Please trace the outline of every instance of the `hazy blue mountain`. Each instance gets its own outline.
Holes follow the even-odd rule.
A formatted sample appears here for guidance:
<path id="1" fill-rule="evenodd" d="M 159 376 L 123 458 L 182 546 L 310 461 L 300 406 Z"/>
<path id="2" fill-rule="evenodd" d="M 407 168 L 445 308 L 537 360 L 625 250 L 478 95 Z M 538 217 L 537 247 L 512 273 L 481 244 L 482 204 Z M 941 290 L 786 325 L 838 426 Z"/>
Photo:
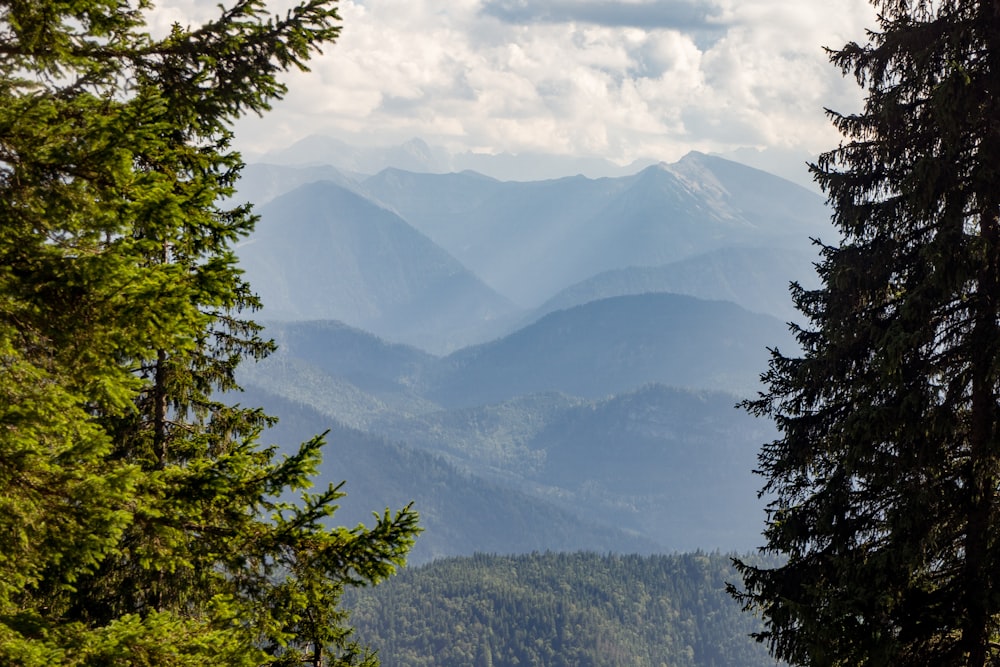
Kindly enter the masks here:
<path id="1" fill-rule="evenodd" d="M 441 456 L 456 469 L 557 505 L 583 521 L 599 520 L 671 549 L 708 548 L 749 549 L 757 545 L 763 515 L 755 494 L 760 482 L 751 474 L 760 445 L 773 438 L 773 427 L 734 408 L 739 399 L 731 393 L 678 389 L 658 384 L 638 386 L 588 399 L 557 392 L 527 395 L 524 391 L 507 400 L 448 409 L 433 396 L 439 363 L 450 367 L 453 359 L 439 359 L 404 346 L 389 345 L 362 331 L 331 322 L 309 322 L 268 328 L 282 347 L 274 357 L 242 373 L 240 381 L 289 399 L 327 420 L 365 430 L 380 437 Z M 646 302 L 670 306 L 678 319 L 703 305 L 724 315 L 736 307 L 668 295 L 613 299 L 582 307 L 583 313 L 595 306 Z M 483 366 L 469 384 L 495 385 L 495 368 Z M 637 349 L 646 366 L 656 363 L 655 345 L 645 342 Z M 744 333 L 753 327 L 752 319 L 766 316 L 732 317 L 728 319 Z M 576 374 L 589 374 L 593 366 L 581 362 Z M 619 356 L 635 341 L 620 340 Z M 689 355 L 691 350 L 677 349 L 676 354 Z M 513 362 L 499 360 L 501 368 Z"/>
<path id="2" fill-rule="evenodd" d="M 761 481 L 752 474 L 760 446 L 775 436 L 771 423 L 753 418 L 734 407 L 738 400 L 734 395 L 720 392 L 684 391 L 657 384 L 594 402 L 558 394 L 524 396 L 502 403 L 375 421 L 373 431 L 444 456 L 462 470 L 500 481 L 555 503 L 583 519 L 596 518 L 673 549 L 716 548 L 751 549 L 759 544 L 763 504 L 755 498 Z"/>
<path id="3" fill-rule="evenodd" d="M 474 216 L 480 216 L 483 210 L 489 210 L 496 195 L 505 191 L 506 185 L 502 182 L 472 171 L 444 174 L 420 173 L 393 168 L 387 168 L 376 175 L 363 180 L 361 186 L 372 199 L 397 212 L 411 224 L 453 254 L 455 249 L 459 249 L 471 238 L 476 238 L 475 230 L 482 226 Z"/>
<path id="4" fill-rule="evenodd" d="M 519 395 L 552 391 L 593 398 L 630 390 L 652 381 L 683 388 L 719 389 L 738 393 L 753 392 L 768 357 L 766 347 L 778 345 L 787 350 L 793 344 L 785 324 L 770 316 L 752 313 L 730 303 L 670 294 L 641 294 L 604 299 L 547 315 L 540 320 L 499 340 L 461 350 L 447 357 L 428 381 L 432 387 L 428 396 L 444 405 L 456 407 L 498 402 Z"/>
<path id="5" fill-rule="evenodd" d="M 391 169 L 366 180 L 361 185 L 373 197 L 390 206 L 499 292 L 521 305 L 531 305 L 561 287 L 579 252 L 576 247 L 594 234 L 587 219 L 609 198 L 627 187 L 626 179 L 590 179 L 580 176 L 549 181 L 525 182 L 500 182 L 469 172 L 448 175 L 406 174 Z"/>
<path id="6" fill-rule="evenodd" d="M 300 187 L 259 208 L 261 219 L 253 236 L 238 248 L 240 262 L 265 304 L 263 317 L 274 319 L 338 319 L 391 339 L 409 342 L 430 350 L 453 350 L 477 335 L 469 333 L 513 312 L 513 305 L 485 285 L 448 254 L 392 212 L 333 182 L 317 182 Z"/>
<path id="7" fill-rule="evenodd" d="M 499 270 L 494 264 L 519 250 L 534 258 L 539 237 L 544 237 L 545 247 L 570 241 L 575 234 L 587 232 L 580 225 L 603 202 L 627 189 L 629 180 L 605 178 L 594 180 L 579 176 L 548 181 L 510 182 L 499 181 L 472 171 L 448 174 L 413 173 L 395 169 L 388 169 L 362 181 L 361 187 L 374 198 L 392 208 L 440 245 L 483 275 L 491 275 Z M 535 272 L 526 258 L 518 264 Z"/>
<path id="8" fill-rule="evenodd" d="M 284 194 L 304 185 L 321 181 L 331 182 L 349 190 L 356 190 L 360 187 L 358 177 L 330 166 L 290 166 L 260 163 L 251 163 L 244 168 L 237 186 L 237 193 L 234 199 L 241 203 L 248 201 L 259 207 Z"/>
<path id="9" fill-rule="evenodd" d="M 498 405 L 430 413 L 369 424 L 366 437 L 341 425 L 330 407 L 315 402 L 324 392 L 298 394 L 315 403 L 307 405 L 297 401 L 294 391 L 279 399 L 271 390 L 287 391 L 288 385 L 274 385 L 258 377 L 247 383 L 251 391 L 241 402 L 258 401 L 280 416 L 282 426 L 295 429 L 278 441 L 297 441 L 335 425 L 339 430 L 334 440 L 342 444 L 363 440 L 367 453 L 336 449 L 336 474 L 372 489 L 417 489 L 419 480 L 440 494 L 452 488 L 424 475 L 430 464 L 387 464 L 378 452 L 390 441 L 403 450 L 422 451 L 435 457 L 434 471 L 447 464 L 462 489 L 468 477 L 489 485 L 491 492 L 505 488 L 576 517 L 572 524 L 613 526 L 662 549 L 719 548 L 749 550 L 759 545 L 763 503 L 755 497 L 761 481 L 751 474 L 759 447 L 776 435 L 768 422 L 754 419 L 734 407 L 737 397 L 720 392 L 687 392 L 656 385 L 595 402 L 554 395 L 524 397 Z M 498 512 L 490 518 L 498 525 L 521 521 L 519 508 L 512 519 Z M 415 478 L 406 483 L 385 479 L 386 475 L 404 474 L 407 470 Z M 447 553 L 472 553 L 469 542 L 462 540 Z M 311 381 L 307 374 L 300 376 L 304 384 Z M 554 533 L 565 535 L 562 525 Z"/>
<path id="10" fill-rule="evenodd" d="M 777 435 L 770 422 L 754 418 L 736 407 L 737 397 L 723 392 L 684 391 L 660 385 L 652 385 L 590 405 L 582 405 L 566 410 L 553 419 L 526 444 L 527 449 L 544 452 L 544 463 L 528 477 L 542 488 L 557 489 L 560 504 L 570 509 L 575 508 L 677 550 L 712 548 L 749 550 L 759 545 L 764 516 L 763 503 L 755 498 L 762 481 L 752 473 L 760 446 Z"/>
<path id="11" fill-rule="evenodd" d="M 581 176 L 525 183 L 492 181 L 476 174 L 401 174 L 395 169 L 362 181 L 364 190 L 400 214 L 494 288 L 518 304 L 536 306 L 560 290 L 603 271 L 638 266 L 657 266 L 719 248 L 734 246 L 808 248 L 810 235 L 829 235 L 828 212 L 820 196 L 778 177 L 719 158 L 693 152 L 674 165 L 659 164 L 629 177 L 590 179 Z"/>
<path id="12" fill-rule="evenodd" d="M 785 321 L 801 320 L 802 316 L 793 306 L 788 286 L 794 279 L 807 288 L 818 284 L 813 265 L 817 258 L 816 253 L 797 249 L 772 247 L 768 248 L 737 247 L 720 249 L 656 267 L 633 267 L 603 272 L 561 291 L 532 312 L 524 322 L 534 321 L 549 313 L 607 297 L 654 292 L 668 292 L 693 296 L 703 299 L 730 301 L 750 311 L 769 314 Z"/>
<path id="13" fill-rule="evenodd" d="M 367 179 L 321 166 L 305 168 L 259 166 L 240 191 L 261 200 L 293 188 L 262 206 L 258 231 L 238 251 L 252 285 L 262 295 L 280 351 L 267 361 L 242 371 L 240 380 L 265 396 L 295 440 L 334 425 L 333 465 L 323 475 L 350 481 L 345 517 L 417 499 L 434 532 L 420 559 L 475 550 L 509 552 L 536 549 L 748 549 L 758 544 L 762 517 L 752 470 L 760 445 L 773 437 L 773 428 L 732 408 L 741 396 L 752 395 L 767 364 L 767 346 L 795 347 L 783 320 L 792 318 L 786 283 L 809 273 L 810 236 L 831 237 L 822 199 L 779 178 L 721 159 L 693 153 L 674 165 L 657 165 L 627 177 L 594 179 L 575 177 L 535 182 L 504 182 L 475 173 L 425 174 L 389 168 Z M 527 304 L 543 304 L 529 324 L 496 339 L 526 315 L 496 290 Z M 418 144 L 410 145 L 414 159 L 435 157 Z"/>
<path id="14" fill-rule="evenodd" d="M 591 550 L 601 552 L 616 551 L 650 553 L 663 547 L 602 524 L 595 518 L 583 519 L 540 499 L 461 472 L 438 457 L 343 426 L 305 406 L 252 387 L 239 397 L 243 404 L 264 406 L 269 413 L 280 416 L 280 422 L 261 437 L 264 443 L 276 442 L 287 448 L 329 430 L 318 485 L 347 481 L 343 489 L 347 494 L 333 520 L 339 525 L 371 524 L 373 512 L 400 508 L 412 501 L 420 516 L 420 525 L 424 528 L 408 561 L 416 565 L 444 556 L 483 552 L 508 554 L 541 551 Z"/>
<path id="15" fill-rule="evenodd" d="M 247 154 L 247 160 L 287 165 L 329 165 L 348 172 L 374 174 L 390 167 L 424 173 L 446 173 L 473 170 L 500 180 L 523 181 L 556 178 L 574 174 L 582 174 L 592 177 L 621 176 L 635 173 L 656 160 L 641 160 L 627 166 L 620 166 L 602 158 L 529 153 L 515 154 L 489 154 L 469 152 L 453 153 L 439 146 L 431 146 L 419 138 L 414 138 L 398 144 L 382 145 L 367 145 L 342 141 L 329 136 L 312 135 L 286 148 L 255 155 Z"/>
<path id="16" fill-rule="evenodd" d="M 618 195 L 593 217 L 598 228 L 589 245 L 580 249 L 573 274 L 583 279 L 605 270 L 635 266 L 657 266 L 725 247 L 783 247 L 803 249 L 810 247 L 809 236 L 821 235 L 828 230 L 828 212 L 821 199 L 813 193 L 772 175 L 723 159 L 692 152 L 676 164 L 651 167 L 631 178 L 628 190 Z"/>
<path id="17" fill-rule="evenodd" d="M 807 238 L 826 229 L 826 210 L 818 196 L 775 177 L 720 158 L 693 153 L 676 164 L 654 166 L 630 177 L 593 179 L 577 177 L 535 182 L 501 182 L 476 173 L 426 174 L 390 169 L 361 181 L 330 167 L 251 166 L 238 195 L 262 202 L 289 188 L 294 189 L 258 209 L 263 216 L 256 235 L 238 249 L 253 285 L 265 297 L 265 317 L 281 319 L 337 318 L 385 337 L 443 353 L 500 336 L 527 321 L 520 310 L 486 284 L 523 303 L 545 303 L 535 316 L 601 297 L 650 291 L 670 291 L 733 301 L 742 306 L 788 319 L 792 315 L 786 282 L 809 272 L 807 259 L 816 255 Z"/>
<path id="18" fill-rule="evenodd" d="M 692 152 L 675 164 L 664 166 L 687 185 L 691 193 L 718 204 L 718 208 L 742 219 L 761 230 L 798 247 L 802 244 L 809 244 L 808 236 L 815 233 L 831 234 L 830 212 L 822 197 L 814 192 L 767 172 L 719 157 Z"/>

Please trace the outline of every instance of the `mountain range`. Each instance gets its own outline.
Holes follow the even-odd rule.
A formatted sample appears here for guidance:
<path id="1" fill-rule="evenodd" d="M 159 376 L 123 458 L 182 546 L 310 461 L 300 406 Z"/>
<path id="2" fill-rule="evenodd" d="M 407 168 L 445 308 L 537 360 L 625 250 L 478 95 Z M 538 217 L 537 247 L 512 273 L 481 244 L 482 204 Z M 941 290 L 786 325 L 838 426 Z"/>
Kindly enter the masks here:
<path id="1" fill-rule="evenodd" d="M 344 426 L 312 408 L 251 386 L 239 398 L 246 403 L 265 407 L 270 413 L 280 415 L 279 423 L 264 434 L 265 442 L 275 442 L 286 448 L 322 433 L 327 441 L 318 481 L 321 485 L 343 483 L 342 490 L 346 494 L 332 520 L 338 525 L 372 524 L 372 513 L 398 509 L 412 502 L 419 512 L 422 531 L 407 561 L 414 566 L 440 558 L 475 553 L 521 553 L 583 550 L 601 552 L 653 553 L 662 549 L 661 545 L 591 517 L 582 517 L 562 506 L 499 482 L 476 477 L 434 454 L 385 437 Z"/>
<path id="2" fill-rule="evenodd" d="M 366 329 L 427 346 L 436 339 L 440 345 L 457 346 L 463 339 L 452 341 L 448 332 L 462 332 L 515 312 L 515 307 L 432 241 L 391 211 L 332 181 L 319 181 L 302 186 L 260 207 L 261 220 L 254 235 L 239 248 L 242 266 L 265 302 L 265 316 L 289 320 L 322 318 L 343 320 Z"/>
<path id="3" fill-rule="evenodd" d="M 790 313 L 787 287 L 790 280 L 814 284 L 812 239 L 832 236 L 822 199 L 803 188 L 756 170 L 703 154 L 691 154 L 674 165 L 654 165 L 628 177 L 592 179 L 575 177 L 535 182 L 503 182 L 474 173 L 424 174 L 391 169 L 361 179 L 323 167 L 287 167 L 252 165 L 246 178 L 263 200 L 257 232 L 237 249 L 244 269 L 265 303 L 264 317 L 272 320 L 333 319 L 368 330 L 381 337 L 443 354 L 511 332 L 549 301 L 592 288 L 597 276 L 630 273 L 644 282 L 643 291 L 670 291 L 732 301 L 746 308 L 786 318 Z M 633 290 L 607 292 L 604 296 L 637 293 Z M 276 194 L 279 183 L 291 190 Z"/>
<path id="4" fill-rule="evenodd" d="M 550 179 L 579 174 L 592 178 L 626 176 L 661 160 L 643 157 L 623 166 L 602 158 L 532 153 L 512 153 L 453 152 L 441 146 L 432 146 L 417 137 L 398 144 L 362 145 L 323 135 L 311 135 L 289 146 L 261 153 L 244 153 L 249 162 L 256 164 L 332 166 L 343 172 L 367 175 L 375 174 L 389 167 L 424 173 L 452 173 L 464 171 L 474 171 L 499 180 L 529 181 Z M 815 161 L 817 156 L 793 150 L 771 147 L 764 149 L 746 147 L 717 156 L 775 174 L 809 189 L 818 191 L 806 164 Z"/>
<path id="5" fill-rule="evenodd" d="M 765 344 L 789 337 L 776 319 L 743 311 L 735 305 L 670 294 L 647 294 L 606 299 L 555 313 L 501 340 L 438 357 L 408 346 L 387 343 L 366 332 L 334 322 L 271 323 L 268 328 L 281 348 L 273 357 L 243 371 L 243 384 L 263 388 L 331 421 L 436 455 L 459 471 L 518 491 L 589 522 L 625 529 L 628 534 L 664 550 L 711 548 L 751 549 L 759 540 L 762 504 L 755 499 L 757 481 L 752 474 L 757 447 L 772 436 L 771 425 L 733 408 L 741 395 L 747 395 L 766 356 Z M 470 539 L 461 554 L 483 549 Z M 450 488 L 440 487 L 441 496 L 451 496 Z"/>
<path id="6" fill-rule="evenodd" d="M 817 194 L 772 175 L 713 156 L 693 153 L 673 164 L 654 164 L 624 175 L 509 182 L 471 171 L 431 174 L 418 168 L 434 156 L 415 143 L 397 165 L 368 174 L 368 165 L 323 160 L 319 141 L 309 164 L 249 165 L 238 196 L 256 200 L 260 219 L 256 232 L 237 249 L 243 269 L 265 303 L 261 316 L 280 351 L 240 375 L 251 396 L 283 419 L 271 436 L 291 443 L 331 428 L 330 461 L 324 465 L 324 481 L 349 480 L 343 516 L 360 521 L 367 512 L 415 501 L 427 528 L 413 556 L 418 563 L 446 555 L 580 549 L 643 552 L 707 549 L 746 551 L 759 545 L 764 514 L 753 469 L 760 446 L 776 436 L 774 426 L 735 407 L 757 391 L 771 349 L 796 350 L 786 322 L 804 319 L 791 306 L 788 283 L 816 287 L 814 239 L 832 240 L 827 210 Z"/>
<path id="7" fill-rule="evenodd" d="M 397 145 L 362 146 L 345 142 L 329 136 L 312 135 L 286 147 L 253 156 L 253 163 L 289 165 L 331 165 L 345 172 L 370 175 L 391 167 L 421 173 L 449 173 L 465 171 L 475 171 L 502 180 L 540 180 L 578 173 L 597 177 L 627 175 L 655 161 L 643 160 L 622 167 L 601 158 L 584 158 L 535 153 L 525 154 L 493 154 L 470 152 L 454 153 L 442 147 L 431 146 L 421 139 L 414 138 Z"/>
<path id="8" fill-rule="evenodd" d="M 828 230 L 824 202 L 813 193 L 758 170 L 694 152 L 673 165 L 658 164 L 627 177 L 591 179 L 580 176 L 537 182 L 500 182 L 472 173 L 437 175 L 386 170 L 361 182 L 365 192 L 393 209 L 504 296 L 525 307 L 536 306 L 557 292 L 603 271 L 664 264 L 725 247 L 770 247 L 808 249 L 810 236 L 823 236 Z"/>

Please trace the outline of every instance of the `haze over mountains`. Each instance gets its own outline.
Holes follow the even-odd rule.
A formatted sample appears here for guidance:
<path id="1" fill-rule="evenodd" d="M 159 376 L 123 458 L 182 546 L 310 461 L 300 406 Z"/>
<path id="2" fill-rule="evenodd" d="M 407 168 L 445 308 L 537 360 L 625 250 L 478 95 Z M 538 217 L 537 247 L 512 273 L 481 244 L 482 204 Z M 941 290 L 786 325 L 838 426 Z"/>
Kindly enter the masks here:
<path id="1" fill-rule="evenodd" d="M 750 168 L 694 152 L 674 165 L 656 164 L 628 177 L 591 179 L 580 176 L 537 182 L 500 182 L 471 173 L 441 175 L 385 170 L 361 183 L 365 191 L 394 210 L 502 294 L 521 306 L 534 307 L 558 291 L 606 270 L 658 266 L 720 248 L 745 246 L 802 249 L 808 247 L 808 235 L 825 232 L 825 212 L 821 200 L 812 193 Z"/>
<path id="2" fill-rule="evenodd" d="M 265 316 L 278 319 L 337 319 L 395 341 L 410 343 L 438 353 L 494 338 L 525 318 L 527 311 L 601 273 L 613 271 L 646 272 L 644 290 L 681 292 L 709 298 L 737 298 L 730 285 L 751 280 L 762 285 L 741 304 L 781 316 L 788 315 L 787 285 L 790 278 L 809 280 L 810 237 L 830 236 L 824 204 L 814 193 L 748 167 L 693 153 L 674 165 L 655 165 L 629 177 L 593 179 L 574 177 L 538 182 L 502 182 L 473 173 L 423 174 L 390 169 L 363 179 L 332 175 L 329 167 L 302 168 L 252 167 L 248 171 L 248 183 L 258 184 L 264 171 L 272 189 L 280 182 L 293 189 L 260 207 L 261 220 L 254 238 L 239 249 L 241 259 L 266 305 Z M 741 252 L 743 278 L 719 268 L 719 253 Z M 784 272 L 793 264 L 803 269 L 793 277 Z M 661 271 L 652 285 L 648 283 L 651 268 Z M 682 261 L 685 267 L 671 272 L 669 266 Z M 268 191 L 263 185 L 248 192 Z"/>
<path id="3" fill-rule="evenodd" d="M 265 316 L 283 319 L 337 319 L 384 335 L 419 344 L 435 340 L 441 333 L 460 332 L 514 312 L 513 305 L 399 216 L 360 195 L 328 180 L 304 185 L 260 208 L 261 219 L 255 236 L 240 248 L 242 263 L 265 302 Z"/>
<path id="4" fill-rule="evenodd" d="M 329 136 L 312 135 L 284 148 L 245 156 L 251 163 L 294 166 L 333 166 L 341 172 L 372 175 L 389 167 L 422 173 L 456 173 L 464 171 L 474 171 L 499 180 L 528 181 L 552 179 L 579 174 L 592 178 L 628 176 L 661 160 L 640 159 L 626 165 L 617 164 L 601 158 L 536 153 L 498 154 L 467 152 L 456 153 L 440 146 L 432 146 L 417 137 L 398 145 L 353 145 Z M 770 147 L 766 149 L 744 148 L 718 156 L 775 174 L 814 191 L 818 191 L 805 165 L 817 157 L 800 150 Z"/>
<path id="5" fill-rule="evenodd" d="M 285 148 L 254 156 L 252 162 L 279 165 L 331 165 L 346 173 L 375 174 L 387 168 L 393 168 L 422 173 L 455 173 L 465 171 L 474 171 L 501 180 L 541 180 L 579 173 L 595 177 L 628 175 L 655 162 L 650 160 L 640 161 L 623 167 L 598 158 L 581 158 L 542 154 L 519 155 L 464 152 L 456 154 L 443 148 L 429 145 L 418 137 L 399 145 L 363 147 L 349 144 L 329 136 L 314 135 L 305 138 Z"/>
<path id="6" fill-rule="evenodd" d="M 382 443 L 345 451 L 345 466 L 327 465 L 334 482 L 346 477 L 352 506 L 373 509 L 414 499 L 428 529 L 416 560 L 489 551 L 585 548 L 647 552 L 694 548 L 748 550 L 759 544 L 763 517 L 752 471 L 759 446 L 775 435 L 771 425 L 733 408 L 741 398 L 754 395 L 771 347 L 794 347 L 785 322 L 801 318 L 790 306 L 788 282 L 814 285 L 812 236 L 832 240 L 826 208 L 816 194 L 772 175 L 715 157 L 693 153 L 676 163 L 652 165 L 627 175 L 594 179 L 576 176 L 540 181 L 503 181 L 472 172 L 427 174 L 393 167 L 370 175 L 323 165 L 320 153 L 306 165 L 249 165 L 240 195 L 260 202 L 258 231 L 237 249 L 250 282 L 266 303 L 262 316 L 281 349 L 272 358 L 245 371 L 242 380 L 265 403 L 295 415 L 284 419 L 282 435 L 302 439 L 326 422 L 337 428 L 335 441 Z"/>

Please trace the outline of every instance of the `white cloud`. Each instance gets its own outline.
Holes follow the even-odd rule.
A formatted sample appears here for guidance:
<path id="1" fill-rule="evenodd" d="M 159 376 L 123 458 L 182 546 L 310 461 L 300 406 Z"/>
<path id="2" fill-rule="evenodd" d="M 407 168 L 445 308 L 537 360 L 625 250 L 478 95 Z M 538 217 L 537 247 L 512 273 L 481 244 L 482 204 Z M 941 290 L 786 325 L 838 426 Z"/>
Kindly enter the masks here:
<path id="1" fill-rule="evenodd" d="M 821 110 L 825 106 L 852 111 L 858 105 L 859 91 L 827 62 L 821 46 L 839 46 L 851 39 L 863 39 L 863 29 L 873 21 L 865 0 L 829 3 L 824 0 L 596 1 L 538 0 L 344 0 L 339 8 L 345 22 L 340 40 L 312 62 L 312 73 L 288 75 L 289 94 L 266 118 L 244 120 L 236 127 L 241 144 L 250 149 L 280 146 L 313 133 L 328 133 L 356 141 L 390 144 L 415 136 L 453 148 L 500 152 L 534 151 L 603 156 L 624 163 L 643 156 L 671 160 L 692 149 L 726 151 L 748 146 L 819 151 L 838 141 Z M 191 0 L 166 0 L 163 11 L 174 20 L 202 12 L 210 3 Z"/>

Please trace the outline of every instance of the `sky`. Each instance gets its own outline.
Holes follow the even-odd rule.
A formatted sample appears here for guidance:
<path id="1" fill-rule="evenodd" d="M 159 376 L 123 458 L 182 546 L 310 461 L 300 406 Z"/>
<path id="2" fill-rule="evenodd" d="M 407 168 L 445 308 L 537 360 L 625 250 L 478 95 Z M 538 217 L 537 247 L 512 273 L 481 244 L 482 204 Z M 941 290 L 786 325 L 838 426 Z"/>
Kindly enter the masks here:
<path id="1" fill-rule="evenodd" d="M 289 93 L 263 118 L 247 118 L 236 125 L 238 148 L 251 153 L 280 148 L 319 133 L 357 144 L 394 145 L 415 137 L 453 152 L 538 153 L 604 158 L 622 165 L 641 159 L 673 161 L 692 150 L 720 153 L 768 150 L 777 155 L 811 155 L 836 146 L 839 137 L 824 114 L 824 106 L 846 113 L 860 109 L 862 94 L 855 82 L 829 63 L 823 49 L 865 39 L 864 30 L 874 26 L 874 15 L 866 0 L 342 0 L 339 8 L 343 23 L 340 39 L 311 61 L 311 72 L 288 74 Z M 155 21 L 194 24 L 215 12 L 216 0 L 161 0 Z M 269 0 L 269 7 L 282 12 L 292 0 Z"/>

